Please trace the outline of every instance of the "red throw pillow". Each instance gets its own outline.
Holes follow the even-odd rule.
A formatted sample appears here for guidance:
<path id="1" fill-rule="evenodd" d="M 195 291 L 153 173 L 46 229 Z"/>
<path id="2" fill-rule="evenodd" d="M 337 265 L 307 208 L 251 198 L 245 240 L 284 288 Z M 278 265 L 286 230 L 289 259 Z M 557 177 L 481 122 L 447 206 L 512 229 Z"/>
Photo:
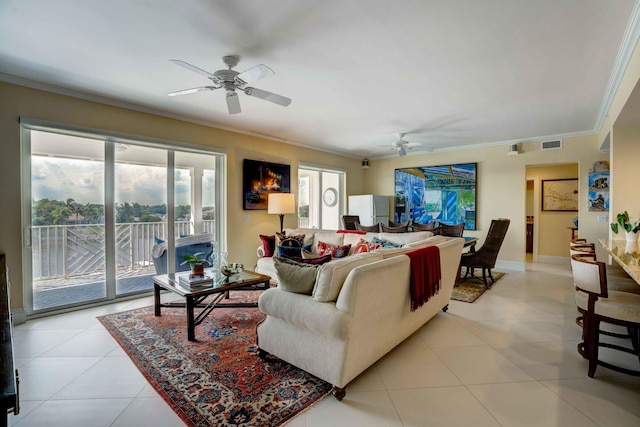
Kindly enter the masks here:
<path id="1" fill-rule="evenodd" d="M 266 257 L 272 257 L 274 253 L 275 249 L 275 235 L 269 236 L 261 235 L 259 236 L 263 243 L 264 255 Z"/>
<path id="2" fill-rule="evenodd" d="M 331 255 L 332 258 L 342 258 L 348 256 L 351 246 L 352 245 L 337 246 L 328 244 L 324 242 L 320 241 L 317 244 L 317 250 L 318 254 L 322 256 L 327 255 Z"/>

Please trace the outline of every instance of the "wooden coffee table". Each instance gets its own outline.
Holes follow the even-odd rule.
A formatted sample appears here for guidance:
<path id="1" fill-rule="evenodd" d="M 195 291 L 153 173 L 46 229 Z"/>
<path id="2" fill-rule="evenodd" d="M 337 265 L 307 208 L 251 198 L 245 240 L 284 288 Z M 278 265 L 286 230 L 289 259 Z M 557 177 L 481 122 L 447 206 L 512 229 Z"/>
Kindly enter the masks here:
<path id="1" fill-rule="evenodd" d="M 180 275 L 189 273 L 178 273 L 174 275 L 159 275 L 153 277 L 154 289 L 154 308 L 156 317 L 161 315 L 161 307 L 186 307 L 188 340 L 195 341 L 195 327 L 204 321 L 214 308 L 219 307 L 257 307 L 257 303 L 219 303 L 229 296 L 229 291 L 236 290 L 265 290 L 269 288 L 271 277 L 248 271 L 243 271 L 228 278 L 220 275 L 221 279 L 211 286 L 194 289 L 181 285 L 178 279 Z M 159 292 L 164 289 L 184 297 L 186 302 L 161 303 Z M 194 307 L 204 308 L 195 317 L 194 313 Z M 213 297 L 206 301 L 209 296 Z"/>

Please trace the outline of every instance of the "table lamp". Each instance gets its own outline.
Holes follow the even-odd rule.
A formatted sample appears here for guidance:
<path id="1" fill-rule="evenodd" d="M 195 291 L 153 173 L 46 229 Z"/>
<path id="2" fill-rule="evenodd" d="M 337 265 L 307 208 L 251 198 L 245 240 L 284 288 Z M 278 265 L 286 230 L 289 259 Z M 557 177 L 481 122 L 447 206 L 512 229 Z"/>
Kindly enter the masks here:
<path id="1" fill-rule="evenodd" d="M 278 214 L 280 218 L 280 232 L 284 231 L 283 230 L 283 220 L 285 214 L 291 214 L 296 213 L 295 199 L 295 195 L 292 193 L 270 193 L 268 196 L 268 214 Z"/>

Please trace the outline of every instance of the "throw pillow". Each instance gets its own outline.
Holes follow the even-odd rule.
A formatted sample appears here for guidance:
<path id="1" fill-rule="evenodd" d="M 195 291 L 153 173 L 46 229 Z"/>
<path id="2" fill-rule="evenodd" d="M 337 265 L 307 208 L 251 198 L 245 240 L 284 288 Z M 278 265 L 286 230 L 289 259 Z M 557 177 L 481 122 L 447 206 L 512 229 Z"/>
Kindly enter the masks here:
<path id="1" fill-rule="evenodd" d="M 274 255 L 275 245 L 275 235 L 270 236 L 260 235 L 259 236 L 260 238 L 263 243 L 264 255 L 266 257 L 271 257 Z"/>
<path id="2" fill-rule="evenodd" d="M 275 257 L 274 264 L 278 277 L 278 288 L 284 291 L 310 295 L 315 284 L 317 273 L 317 267 L 313 265 L 301 264 L 294 263 Z"/>
<path id="3" fill-rule="evenodd" d="M 332 258 L 342 258 L 348 256 L 351 245 L 342 245 L 338 246 L 329 244 L 322 241 L 317 242 L 317 251 L 320 256 L 323 256 L 328 254 L 332 256 Z"/>
<path id="4" fill-rule="evenodd" d="M 276 246 L 291 246 L 302 247 L 304 244 L 305 234 L 287 236 L 283 233 L 275 232 L 276 240 Z"/>
<path id="5" fill-rule="evenodd" d="M 382 240 L 376 237 L 375 236 L 372 240 L 372 243 L 377 244 L 384 248 L 397 248 L 403 246 L 401 245 L 397 245 L 385 240 Z"/>
<path id="6" fill-rule="evenodd" d="M 356 245 L 353 251 L 353 254 L 363 253 L 370 252 L 381 247 L 381 245 L 377 243 L 369 242 L 361 238 Z"/>
<path id="7" fill-rule="evenodd" d="M 301 258 L 301 252 L 303 249 L 308 251 L 312 247 L 309 245 L 303 247 L 291 246 L 277 246 L 276 251 L 276 256 L 282 258 Z"/>

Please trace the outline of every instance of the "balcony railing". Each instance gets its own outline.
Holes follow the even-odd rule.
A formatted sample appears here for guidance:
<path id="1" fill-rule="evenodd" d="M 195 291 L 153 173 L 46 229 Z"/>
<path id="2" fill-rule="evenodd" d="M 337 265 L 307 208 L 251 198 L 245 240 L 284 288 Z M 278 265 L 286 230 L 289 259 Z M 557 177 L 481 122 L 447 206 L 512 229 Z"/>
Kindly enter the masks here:
<path id="1" fill-rule="evenodd" d="M 105 233 L 103 224 L 84 224 L 78 225 L 36 226 L 32 227 L 32 264 L 34 281 L 56 280 L 100 275 L 104 276 L 105 266 Z M 136 270 L 147 271 L 154 264 L 151 254 L 156 238 L 166 240 L 167 236 L 167 224 L 163 222 L 146 222 L 144 223 L 126 223 L 116 224 L 116 267 L 117 275 L 133 275 Z M 192 235 L 189 221 L 175 221 L 175 231 L 178 236 Z M 215 220 L 204 220 L 204 233 L 215 233 Z"/>

